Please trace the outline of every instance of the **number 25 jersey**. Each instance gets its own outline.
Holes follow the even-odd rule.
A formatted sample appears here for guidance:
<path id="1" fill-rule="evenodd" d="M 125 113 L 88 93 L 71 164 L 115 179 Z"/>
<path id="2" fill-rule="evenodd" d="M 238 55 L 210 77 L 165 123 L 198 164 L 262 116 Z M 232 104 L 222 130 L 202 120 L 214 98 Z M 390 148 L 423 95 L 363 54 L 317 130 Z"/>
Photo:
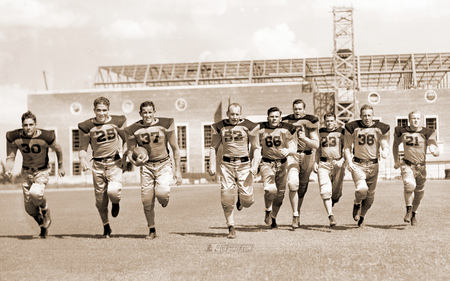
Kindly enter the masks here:
<path id="1" fill-rule="evenodd" d="M 400 127 L 396 126 L 394 133 L 394 146 L 399 145 L 402 141 L 405 155 L 404 154 L 404 158 L 414 163 L 420 163 L 425 162 L 426 158 L 426 153 L 427 147 L 430 141 L 435 144 L 436 142 L 436 134 L 433 129 L 425 128 L 421 128 L 415 131 L 409 127 Z"/>
<path id="2" fill-rule="evenodd" d="M 358 120 L 347 123 L 345 127 L 344 147 L 351 147 L 353 142 L 354 148 L 354 157 L 361 159 L 367 160 L 372 159 L 378 159 L 379 153 L 380 141 L 383 139 L 388 139 L 388 133 L 390 129 L 389 125 L 378 121 L 374 121 L 372 125 L 368 127 L 361 120 Z"/>
<path id="3" fill-rule="evenodd" d="M 101 158 L 114 156 L 120 152 L 120 137 L 118 132 L 123 126 L 126 121 L 126 117 L 122 115 L 120 116 L 111 115 L 110 120 L 104 123 L 98 123 L 94 117 L 78 124 L 79 130 L 83 133 L 89 135 L 90 141 L 91 146 L 93 151 L 93 158 Z"/>

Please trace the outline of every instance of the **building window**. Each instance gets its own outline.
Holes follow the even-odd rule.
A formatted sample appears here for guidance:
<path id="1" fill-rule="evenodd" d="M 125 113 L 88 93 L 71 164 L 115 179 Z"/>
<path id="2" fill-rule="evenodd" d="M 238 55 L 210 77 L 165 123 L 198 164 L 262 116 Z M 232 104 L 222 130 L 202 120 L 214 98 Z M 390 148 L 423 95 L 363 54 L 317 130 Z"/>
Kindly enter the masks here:
<path id="1" fill-rule="evenodd" d="M 73 131 L 72 129 L 72 151 L 79 151 L 80 145 L 80 134 L 78 129 L 74 129 Z"/>
<path id="2" fill-rule="evenodd" d="M 72 174 L 75 176 L 81 175 L 81 167 L 80 162 L 73 162 L 72 165 Z"/>
<path id="3" fill-rule="evenodd" d="M 180 160 L 180 169 L 182 174 L 188 173 L 187 172 L 187 157 L 181 157 Z"/>
<path id="4" fill-rule="evenodd" d="M 204 130 L 203 128 L 204 134 L 204 148 L 209 148 L 211 146 L 212 140 L 212 129 L 211 125 L 204 125 Z"/>
<path id="5" fill-rule="evenodd" d="M 408 125 L 408 119 L 406 118 L 398 118 L 397 121 L 397 126 L 402 127 L 407 127 Z"/>
<path id="6" fill-rule="evenodd" d="M 204 161 L 205 168 L 205 172 L 208 172 L 210 167 L 210 158 L 209 156 L 205 156 Z"/>
<path id="7" fill-rule="evenodd" d="M 425 121 L 425 127 L 431 129 L 435 130 L 436 134 L 436 139 L 438 142 L 439 138 L 439 134 L 438 121 L 437 117 L 426 117 L 426 116 L 424 117 Z"/>
<path id="8" fill-rule="evenodd" d="M 187 139 L 186 132 L 186 126 L 177 126 L 177 137 L 178 145 L 180 149 L 186 149 L 187 145 L 186 144 L 186 137 Z"/>

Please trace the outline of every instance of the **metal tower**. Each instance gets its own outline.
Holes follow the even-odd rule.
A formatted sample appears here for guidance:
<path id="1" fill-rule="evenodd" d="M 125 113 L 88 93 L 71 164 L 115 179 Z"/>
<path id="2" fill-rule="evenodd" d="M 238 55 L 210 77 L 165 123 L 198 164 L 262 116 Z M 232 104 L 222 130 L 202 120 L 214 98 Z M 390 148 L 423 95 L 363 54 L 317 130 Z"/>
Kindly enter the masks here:
<path id="1" fill-rule="evenodd" d="M 334 29 L 333 28 L 334 43 L 333 60 L 334 76 L 335 98 L 335 112 L 339 126 L 347 122 L 354 119 L 356 110 L 355 90 L 357 90 L 357 81 L 356 60 L 354 54 L 354 40 L 353 17 L 353 7 L 333 7 Z"/>

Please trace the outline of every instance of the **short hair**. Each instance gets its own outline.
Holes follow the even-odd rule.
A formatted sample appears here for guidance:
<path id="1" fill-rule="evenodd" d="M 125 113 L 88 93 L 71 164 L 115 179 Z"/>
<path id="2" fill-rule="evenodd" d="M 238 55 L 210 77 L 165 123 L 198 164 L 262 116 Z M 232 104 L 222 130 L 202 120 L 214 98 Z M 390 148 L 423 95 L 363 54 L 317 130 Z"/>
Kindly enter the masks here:
<path id="1" fill-rule="evenodd" d="M 110 106 L 110 102 L 109 99 L 108 99 L 104 97 L 99 97 L 95 99 L 93 103 L 95 109 L 98 104 L 103 104 L 107 106 L 109 110 Z"/>
<path id="2" fill-rule="evenodd" d="M 372 114 L 374 111 L 374 110 L 372 106 L 367 104 L 365 104 L 361 107 L 360 112 L 361 115 L 362 113 L 362 111 L 365 110 L 372 110 Z"/>
<path id="3" fill-rule="evenodd" d="M 280 116 L 282 113 L 282 111 L 277 107 L 272 107 L 268 109 L 267 114 L 268 115 L 269 115 L 273 112 L 280 112 Z"/>
<path id="4" fill-rule="evenodd" d="M 325 121 L 327 117 L 334 117 L 332 118 L 336 119 L 336 115 L 335 114 L 331 112 L 326 112 L 328 113 L 324 114 L 323 118 Z"/>
<path id="5" fill-rule="evenodd" d="M 141 103 L 140 106 L 140 112 L 142 112 L 142 109 L 145 107 L 152 107 L 154 111 L 155 110 L 156 110 L 155 106 L 153 101 L 145 101 Z"/>
<path id="6" fill-rule="evenodd" d="M 22 123 L 27 119 L 33 119 L 35 123 L 37 123 L 37 119 L 35 114 L 34 114 L 30 111 L 28 111 L 24 113 L 21 118 L 22 122 Z"/>
<path id="7" fill-rule="evenodd" d="M 422 115 L 420 111 L 416 110 L 413 111 L 408 114 L 408 119 L 410 119 L 413 114 L 420 114 L 420 115 L 422 119 Z"/>
<path id="8" fill-rule="evenodd" d="M 238 107 L 240 109 L 240 113 L 242 113 L 242 108 L 240 104 L 236 103 L 233 103 L 229 104 L 227 111 L 228 113 L 229 111 L 232 106 L 234 107 Z"/>
<path id="9" fill-rule="evenodd" d="M 295 100 L 294 100 L 292 105 L 294 108 L 294 105 L 302 103 L 300 104 L 303 104 L 303 108 L 306 109 L 306 103 L 301 99 L 297 99 Z"/>

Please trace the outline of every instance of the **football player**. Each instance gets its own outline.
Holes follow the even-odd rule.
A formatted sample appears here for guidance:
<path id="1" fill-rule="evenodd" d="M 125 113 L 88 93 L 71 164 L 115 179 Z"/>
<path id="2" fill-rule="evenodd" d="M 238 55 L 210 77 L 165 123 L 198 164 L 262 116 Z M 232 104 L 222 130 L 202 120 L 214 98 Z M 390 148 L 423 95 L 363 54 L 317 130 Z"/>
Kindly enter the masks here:
<path id="1" fill-rule="evenodd" d="M 210 150 L 210 163 L 209 174 L 212 176 L 216 174 L 216 154 L 221 143 L 223 147 L 223 156 L 220 167 L 221 183 L 221 202 L 229 231 L 228 238 L 232 239 L 236 238 L 236 234 L 234 224 L 234 205 L 237 188 L 238 198 L 236 206 L 239 211 L 244 207 L 248 208 L 254 203 L 253 188 L 252 189 L 253 177 L 257 172 L 261 154 L 259 139 L 259 125 L 241 117 L 242 113 L 242 108 L 238 103 L 233 103 L 228 106 L 227 114 L 228 118 L 216 123 L 212 125 L 212 142 Z M 253 155 L 253 159 L 250 159 L 250 155 Z M 251 150 L 249 155 L 249 149 Z"/>
<path id="2" fill-rule="evenodd" d="M 110 101 L 104 97 L 99 97 L 93 101 L 95 117 L 86 120 L 78 124 L 80 135 L 80 139 L 79 158 L 82 171 L 86 171 L 90 169 L 87 157 L 87 151 L 90 144 L 93 153 L 92 164 L 92 172 L 95 195 L 95 203 L 102 221 L 104 230 L 103 235 L 105 238 L 109 238 L 111 234 L 111 229 L 108 217 L 108 204 L 110 199 L 112 204 L 111 213 L 112 217 L 117 217 L 119 213 L 120 207 L 119 203 L 121 199 L 122 179 L 122 173 L 126 164 L 125 159 L 121 160 L 122 145 L 125 140 L 125 136 L 123 128 L 126 121 L 126 117 L 122 115 L 118 116 L 114 115 L 109 115 L 110 105 Z"/>
<path id="3" fill-rule="evenodd" d="M 297 147 L 297 154 L 293 156 L 288 156 L 288 176 L 289 196 L 293 213 L 292 228 L 294 229 L 300 226 L 300 211 L 305 193 L 306 194 L 309 183 L 310 175 L 313 169 L 314 163 L 313 151 L 319 147 L 319 142 L 317 130 L 318 128 L 318 119 L 315 115 L 306 114 L 306 105 L 304 101 L 300 99 L 296 99 L 293 103 L 293 114 L 283 117 L 282 121 L 289 123 L 297 127 L 296 137 Z"/>
<path id="4" fill-rule="evenodd" d="M 11 177 L 17 151 L 19 149 L 23 157 L 21 174 L 23 179 L 22 185 L 25 209 L 28 214 L 37 222 L 40 227 L 40 237 L 45 239 L 48 234 L 48 229 L 51 223 L 50 210 L 47 203 L 47 199 L 44 192 L 49 179 L 49 175 L 51 171 L 48 154 L 49 148 L 55 151 L 57 157 L 58 167 L 58 174 L 62 177 L 66 174 L 63 165 L 63 155 L 61 146 L 56 140 L 55 132 L 37 128 L 37 118 L 32 112 L 28 111 L 21 116 L 22 124 L 22 129 L 6 132 L 7 146 L 7 156 L 5 166 L 5 175 L 7 178 Z"/>
<path id="5" fill-rule="evenodd" d="M 260 172 L 263 182 L 264 189 L 265 213 L 265 223 L 272 226 L 270 228 L 277 228 L 276 218 L 284 197 L 287 180 L 287 156 L 296 154 L 297 148 L 293 135 L 296 131 L 296 127 L 288 123 L 281 122 L 281 110 L 277 107 L 270 107 L 267 112 L 267 122 L 260 123 L 259 135 L 262 152 L 262 161 L 260 165 Z"/>
<path id="6" fill-rule="evenodd" d="M 379 157 L 386 158 L 389 152 L 388 135 L 390 128 L 387 124 L 373 120 L 374 112 L 373 107 L 369 105 L 363 105 L 360 110 L 360 114 L 361 120 L 356 120 L 345 124 L 344 147 L 344 154 L 356 188 L 353 210 L 353 219 L 358 222 L 359 227 L 363 226 L 365 215 L 372 205 L 374 201 L 375 191 L 378 177 L 379 165 Z M 352 158 L 352 149 L 354 153 Z"/>
<path id="7" fill-rule="evenodd" d="M 345 171 L 344 164 L 345 159 L 343 155 L 344 128 L 337 126 L 336 117 L 333 113 L 329 112 L 324 115 L 325 127 L 319 129 L 320 143 L 315 155 L 316 160 L 314 164 L 314 171 L 317 172 L 320 192 L 321 197 L 330 222 L 330 227 L 334 227 L 337 223 L 332 211 L 332 207 L 337 203 L 342 195 L 342 191 L 344 172 Z"/>
<path id="8" fill-rule="evenodd" d="M 170 194 L 170 185 L 174 180 L 178 186 L 182 181 L 180 161 L 181 156 L 176 137 L 174 120 L 173 118 L 155 117 L 156 109 L 153 101 L 146 101 L 141 103 L 139 113 L 142 119 L 125 128 L 125 131 L 127 136 L 128 158 L 133 165 L 140 165 L 132 158 L 133 150 L 136 146 L 141 146 L 147 149 L 148 156 L 143 159 L 144 164 L 140 166 L 141 184 L 141 199 L 149 230 L 149 234 L 145 237 L 148 239 L 156 239 L 155 214 L 154 210 L 156 197 L 159 203 L 164 207 L 168 205 Z M 174 172 L 172 168 L 172 161 L 169 154 L 169 144 L 172 151 L 174 160 Z"/>
<path id="9" fill-rule="evenodd" d="M 409 126 L 405 127 L 399 126 L 395 127 L 393 147 L 393 154 L 395 163 L 394 168 L 396 169 L 400 168 L 404 186 L 404 196 L 406 207 L 406 214 L 404 218 L 404 222 L 409 223 L 414 226 L 417 225 L 417 211 L 424 194 L 424 187 L 426 180 L 426 165 L 425 167 L 427 147 L 435 158 L 441 154 L 436 142 L 436 134 L 435 130 L 428 128 L 421 127 L 422 115 L 419 111 L 413 111 L 408 114 Z M 402 161 L 399 158 L 399 146 L 401 142 L 403 144 L 404 154 Z"/>

